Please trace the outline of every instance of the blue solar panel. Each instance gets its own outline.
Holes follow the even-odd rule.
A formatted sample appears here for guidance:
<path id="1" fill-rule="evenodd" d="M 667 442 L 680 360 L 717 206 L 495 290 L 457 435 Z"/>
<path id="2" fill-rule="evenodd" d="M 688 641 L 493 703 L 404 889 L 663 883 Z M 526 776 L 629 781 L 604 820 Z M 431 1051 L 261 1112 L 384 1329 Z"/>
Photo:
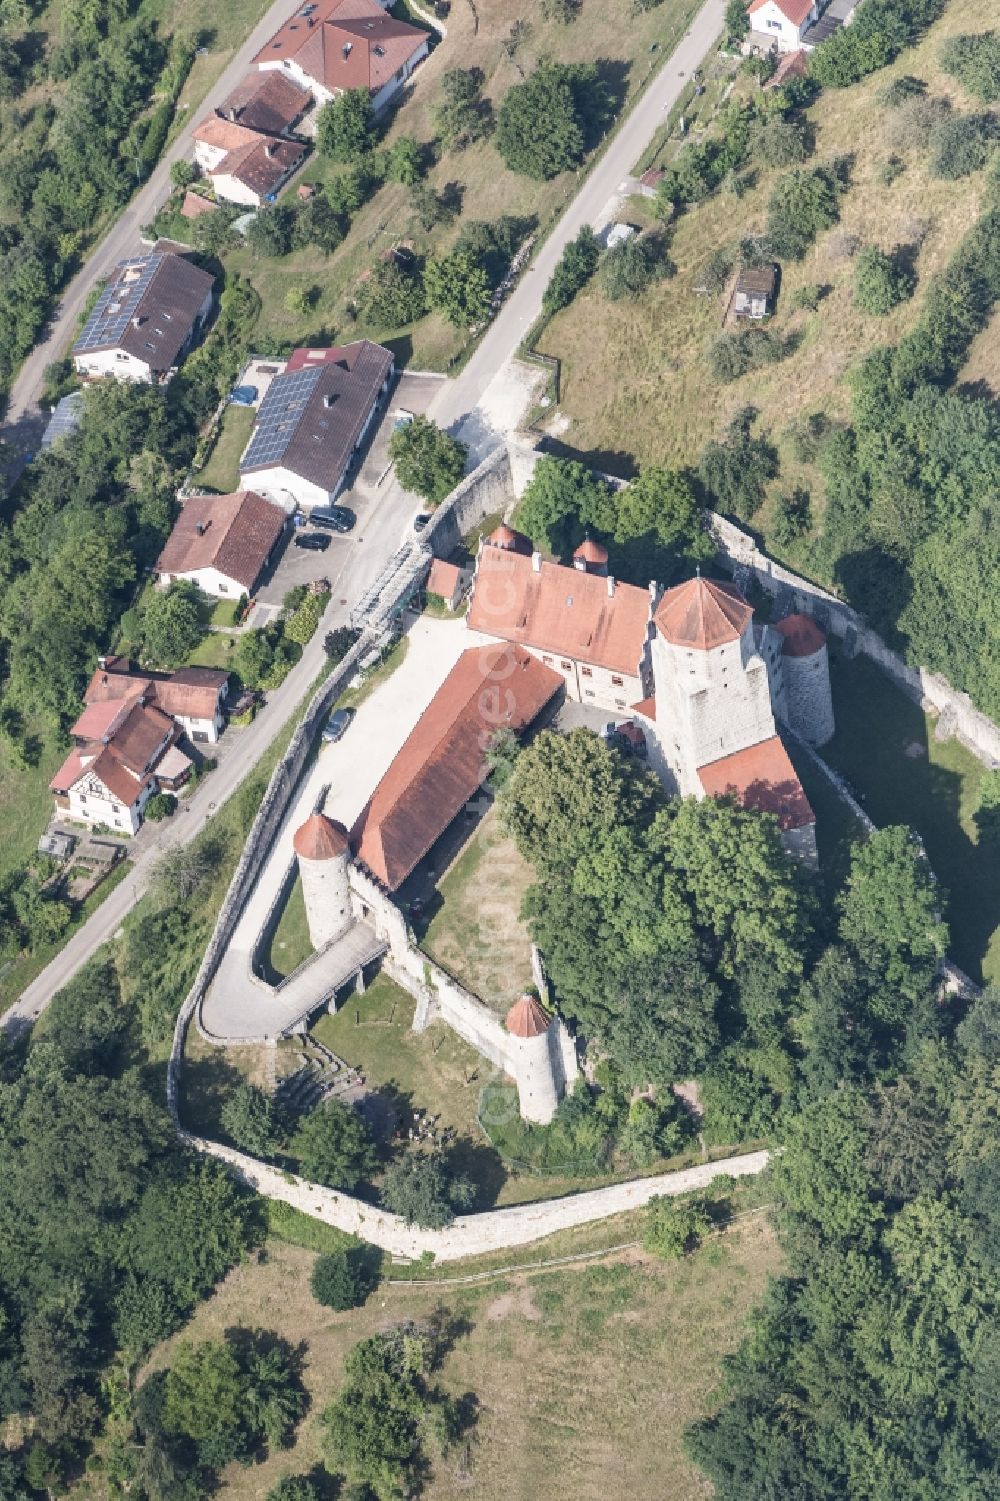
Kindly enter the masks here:
<path id="1" fill-rule="evenodd" d="M 280 462 L 295 435 L 303 414 L 322 372 L 322 367 L 311 367 L 283 374 L 274 378 L 261 404 L 250 444 L 241 462 L 241 469 L 246 470 Z"/>
<path id="2" fill-rule="evenodd" d="M 81 334 L 74 345 L 74 350 L 81 351 L 115 345 L 119 343 L 164 258 L 163 254 L 155 253 L 141 259 L 120 263 L 116 270 L 114 279 L 101 293 Z"/>

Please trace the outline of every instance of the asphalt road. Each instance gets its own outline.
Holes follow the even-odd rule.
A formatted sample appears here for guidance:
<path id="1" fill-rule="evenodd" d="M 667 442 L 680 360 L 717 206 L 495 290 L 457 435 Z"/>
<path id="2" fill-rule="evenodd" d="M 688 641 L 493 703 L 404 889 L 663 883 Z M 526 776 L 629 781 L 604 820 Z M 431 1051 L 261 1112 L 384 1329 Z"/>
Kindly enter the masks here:
<path id="1" fill-rule="evenodd" d="M 30 1023 L 117 928 L 149 883 L 153 865 L 170 848 L 193 839 L 280 734 L 322 668 L 324 632 L 347 620 L 350 606 L 360 598 L 401 542 L 401 522 L 415 507 L 391 476 L 364 521 L 362 546 L 356 542 L 344 552 L 340 573 L 329 572 L 334 591 L 327 613 L 300 660 L 280 688 L 269 693 L 266 709 L 242 736 L 239 746 L 191 796 L 189 810 L 167 823 L 160 838 L 5 1014 L 3 1025 Z M 441 425 L 476 424 L 476 410 L 491 382 L 515 354 L 527 332 L 540 313 L 542 293 L 566 244 L 588 223 L 593 223 L 640 156 L 721 30 L 726 0 L 706 0 L 678 47 L 666 61 L 626 119 L 459 376 L 443 386 L 428 410 Z M 91 280 L 129 251 L 138 225 L 153 214 L 159 195 L 166 193 L 170 163 L 187 153 L 191 127 L 184 131 L 123 218 L 66 293 L 60 319 L 66 339 Z M 224 97 L 240 78 L 248 60 L 292 7 L 283 0 L 271 9 L 205 101 L 202 113 Z M 59 346 L 54 334 L 28 360 L 15 386 L 22 409 L 37 399 L 43 369 Z M 66 310 L 74 295 L 76 312 Z"/>
<path id="2" fill-rule="evenodd" d="M 276 0 L 237 53 L 161 159 L 156 168 L 66 288 L 43 337 L 25 361 L 14 382 L 0 431 L 0 438 L 12 446 L 21 458 L 8 467 L 12 479 L 19 472 L 26 457 L 37 450 L 46 419 L 39 406 L 46 366 L 61 357 L 73 334 L 88 294 L 96 281 L 106 278 L 116 264 L 141 249 L 141 227 L 151 221 L 170 192 L 170 169 L 173 163 L 193 155 L 193 132 L 200 120 L 225 99 L 246 73 L 251 59 L 300 4 L 302 0 Z"/>

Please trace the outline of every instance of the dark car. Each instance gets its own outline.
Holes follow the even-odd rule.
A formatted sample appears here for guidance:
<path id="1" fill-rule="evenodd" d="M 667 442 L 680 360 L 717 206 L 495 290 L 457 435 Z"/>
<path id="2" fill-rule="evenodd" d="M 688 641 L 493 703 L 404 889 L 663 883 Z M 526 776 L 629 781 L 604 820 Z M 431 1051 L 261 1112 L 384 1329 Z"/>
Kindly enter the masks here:
<path id="1" fill-rule="evenodd" d="M 324 551 L 329 547 L 331 539 L 327 536 L 312 532 L 296 534 L 294 540 L 294 545 L 299 548 L 316 551 Z"/>
<path id="2" fill-rule="evenodd" d="M 413 531 L 417 534 L 421 533 L 429 523 L 431 519 L 430 515 L 426 513 L 418 513 L 415 517 L 413 523 Z"/>
<path id="3" fill-rule="evenodd" d="M 349 532 L 356 524 L 356 514 L 347 507 L 335 506 L 314 508 L 309 515 L 310 524 L 341 533 Z"/>
<path id="4" fill-rule="evenodd" d="M 354 717 L 356 711 L 352 708 L 338 709 L 332 714 L 321 732 L 321 738 L 324 743 L 332 743 L 338 741 L 343 736 Z"/>

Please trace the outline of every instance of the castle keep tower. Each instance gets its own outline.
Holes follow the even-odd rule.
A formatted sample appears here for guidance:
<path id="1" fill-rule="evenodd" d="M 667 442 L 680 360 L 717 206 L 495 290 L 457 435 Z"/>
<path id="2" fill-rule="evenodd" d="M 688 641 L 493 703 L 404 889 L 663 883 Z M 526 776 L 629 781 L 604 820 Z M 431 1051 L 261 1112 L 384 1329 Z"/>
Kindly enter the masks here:
<path id="1" fill-rule="evenodd" d="M 812 617 L 804 614 L 793 614 L 775 623 L 774 628 L 783 639 L 781 671 L 784 687 L 785 716 L 791 729 L 805 741 L 813 746 L 821 746 L 831 739 L 835 730 L 826 635 Z"/>
<path id="2" fill-rule="evenodd" d="M 510 1036 L 515 1076 L 518 1084 L 520 1115 L 529 1122 L 546 1123 L 553 1117 L 560 1095 L 557 1079 L 557 1067 L 552 1055 L 552 1045 L 555 1039 L 551 1031 L 551 1019 L 535 996 L 525 993 L 515 1002 L 506 1016 L 506 1029 Z"/>
<path id="3" fill-rule="evenodd" d="M 348 871 L 351 856 L 347 832 L 340 824 L 323 814 L 313 813 L 295 833 L 293 843 L 302 884 L 310 938 L 317 951 L 343 934 L 353 923 Z"/>
<path id="4" fill-rule="evenodd" d="M 733 586 L 698 577 L 665 592 L 654 614 L 655 634 L 652 646 L 657 731 L 664 757 L 677 779 L 682 795 L 702 795 L 697 769 L 770 739 L 776 735 L 767 666 L 756 645 L 752 620 L 752 609 Z"/>

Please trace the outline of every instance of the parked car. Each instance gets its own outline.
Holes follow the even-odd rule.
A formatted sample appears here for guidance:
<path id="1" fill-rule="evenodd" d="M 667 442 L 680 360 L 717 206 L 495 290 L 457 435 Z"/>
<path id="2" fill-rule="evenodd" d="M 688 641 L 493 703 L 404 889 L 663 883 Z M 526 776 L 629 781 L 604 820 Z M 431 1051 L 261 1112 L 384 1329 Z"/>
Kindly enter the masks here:
<path id="1" fill-rule="evenodd" d="M 330 545 L 330 537 L 314 532 L 295 534 L 294 545 L 299 548 L 316 551 L 325 551 Z"/>
<path id="2" fill-rule="evenodd" d="M 431 520 L 431 514 L 421 512 L 414 517 L 413 524 L 413 532 L 418 535 L 424 530 Z"/>
<path id="3" fill-rule="evenodd" d="M 351 708 L 345 708 L 334 711 L 321 732 L 321 740 L 325 743 L 335 743 L 344 735 L 355 715 L 355 710 Z"/>
<path id="4" fill-rule="evenodd" d="M 346 507 L 336 505 L 328 507 L 317 507 L 312 510 L 309 516 L 310 524 L 341 533 L 349 532 L 356 525 L 356 516 L 354 512 Z"/>

